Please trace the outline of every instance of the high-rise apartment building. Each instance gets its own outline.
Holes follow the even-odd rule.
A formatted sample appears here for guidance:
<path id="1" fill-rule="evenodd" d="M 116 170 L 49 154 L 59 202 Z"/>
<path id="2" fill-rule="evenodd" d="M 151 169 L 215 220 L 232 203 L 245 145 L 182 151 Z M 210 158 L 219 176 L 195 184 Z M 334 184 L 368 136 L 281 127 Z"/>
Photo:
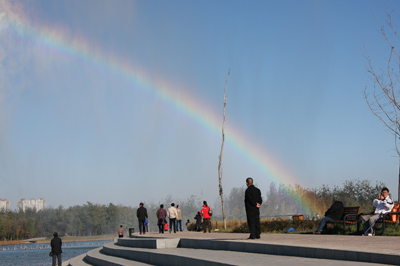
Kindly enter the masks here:
<path id="1" fill-rule="evenodd" d="M 24 212 L 28 209 L 33 209 L 37 212 L 41 210 L 46 208 L 46 201 L 42 198 L 36 200 L 33 198 L 30 200 L 21 199 L 17 204 L 17 209 L 19 213 L 20 211 Z"/>
<path id="2" fill-rule="evenodd" d="M 0 201 L 0 211 L 4 211 L 7 212 L 11 211 L 10 202 L 11 201 L 8 201 L 5 199 L 1 200 Z"/>

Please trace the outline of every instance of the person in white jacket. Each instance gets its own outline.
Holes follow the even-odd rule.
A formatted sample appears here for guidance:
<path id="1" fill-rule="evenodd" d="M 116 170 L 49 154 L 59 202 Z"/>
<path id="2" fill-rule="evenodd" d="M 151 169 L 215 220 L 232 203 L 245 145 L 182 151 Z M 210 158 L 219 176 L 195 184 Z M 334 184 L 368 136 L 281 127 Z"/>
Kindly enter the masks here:
<path id="1" fill-rule="evenodd" d="M 365 235 L 370 235 L 370 236 L 374 235 L 374 230 L 372 226 L 369 232 L 367 232 L 368 229 L 382 214 L 390 212 L 393 208 L 394 207 L 394 203 L 392 199 L 390 198 L 389 193 L 389 189 L 385 187 L 381 189 L 381 193 L 379 193 L 378 198 L 373 201 L 373 206 L 375 207 L 375 211 L 374 214 L 362 215 L 361 216 L 361 223 L 362 221 L 364 231 L 363 231 Z"/>
<path id="2" fill-rule="evenodd" d="M 169 218 L 170 222 L 169 227 L 169 234 L 173 228 L 175 234 L 176 232 L 176 226 L 175 222 L 178 215 L 177 209 L 174 206 L 176 205 L 173 203 L 171 203 L 171 207 L 168 209 L 167 214 Z"/>

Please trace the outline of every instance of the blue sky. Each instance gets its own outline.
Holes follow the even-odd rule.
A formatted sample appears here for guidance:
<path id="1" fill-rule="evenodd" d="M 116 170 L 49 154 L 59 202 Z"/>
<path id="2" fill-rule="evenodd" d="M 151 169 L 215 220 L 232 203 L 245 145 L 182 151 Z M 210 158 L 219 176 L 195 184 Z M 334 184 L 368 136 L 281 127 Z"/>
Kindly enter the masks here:
<path id="1" fill-rule="evenodd" d="M 158 201 L 169 195 L 181 200 L 193 194 L 213 202 L 218 198 L 218 160 L 222 135 L 208 129 L 206 115 L 202 124 L 186 112 L 190 106 L 179 109 L 110 67 L 110 61 L 144 72 L 151 88 L 163 84 L 171 94 L 183 99 L 187 93 L 207 111 L 222 119 L 223 91 L 227 74 L 231 70 L 227 87 L 226 141 L 223 157 L 223 182 L 226 194 L 234 187 L 243 186 L 246 176 L 252 176 L 264 194 L 270 182 L 289 182 L 284 176 L 269 176 L 247 156 L 233 146 L 228 128 L 239 129 L 244 140 L 255 144 L 291 174 L 292 180 L 304 187 L 315 188 L 324 184 L 341 186 L 344 181 L 357 178 L 385 182 L 397 200 L 398 162 L 394 148 L 394 138 L 369 110 L 363 95 L 364 87 L 373 88 L 373 83 L 368 75 L 364 49 L 377 67 L 384 67 L 389 54 L 388 45 L 380 34 L 378 22 L 385 25 L 386 13 L 392 11 L 393 22 L 400 27 L 400 5 L 396 1 L 125 1 L 8 1 L 0 0 L 0 159 L 0 198 L 11 200 L 13 209 L 20 198 L 44 198 L 50 206 L 83 204 L 87 201 L 104 204 L 111 203 L 136 206 L 139 201 Z M 40 41 L 59 37 L 67 47 L 78 44 L 87 49 L 81 53 L 68 54 Z M 14 17 L 22 18 L 30 28 L 15 24 Z M 94 60 L 93 55 L 98 55 L 102 62 Z"/>

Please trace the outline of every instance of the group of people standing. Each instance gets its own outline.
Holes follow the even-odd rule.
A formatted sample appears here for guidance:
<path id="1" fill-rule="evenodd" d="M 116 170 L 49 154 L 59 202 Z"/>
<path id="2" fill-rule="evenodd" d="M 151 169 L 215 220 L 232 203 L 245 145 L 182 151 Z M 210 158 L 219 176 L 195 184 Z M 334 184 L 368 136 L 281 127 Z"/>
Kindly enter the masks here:
<path id="1" fill-rule="evenodd" d="M 176 234 L 176 231 L 183 231 L 182 228 L 182 214 L 181 209 L 179 204 L 175 209 L 175 204 L 171 202 L 171 206 L 168 209 L 168 211 L 165 210 L 163 204 L 161 204 L 159 209 L 158 209 L 156 213 L 157 219 L 157 224 L 159 228 L 159 233 L 163 234 L 166 229 L 166 224 L 168 224 L 168 229 L 169 233 L 172 233 L 172 229 Z M 168 217 L 169 221 L 169 225 L 166 219 Z"/>
<path id="2" fill-rule="evenodd" d="M 250 232 L 249 239 L 259 239 L 261 234 L 260 219 L 260 213 L 259 209 L 262 203 L 261 191 L 253 185 L 253 180 L 250 176 L 246 181 L 247 188 L 245 192 L 245 206 L 248 225 Z M 182 231 L 182 213 L 179 204 L 175 209 L 175 204 L 171 202 L 171 206 L 166 211 L 162 203 L 156 213 L 157 219 L 157 224 L 159 228 L 159 233 L 163 233 L 167 230 L 171 233 L 173 232 Z M 194 218 L 196 221 L 196 229 L 198 229 L 202 218 L 203 220 L 203 232 L 211 232 L 211 221 L 212 211 L 210 207 L 208 206 L 207 201 L 203 201 L 203 205 L 201 210 Z M 146 222 L 148 217 L 146 208 L 143 207 L 143 203 L 140 203 L 140 206 L 137 211 L 137 215 L 139 222 L 139 228 L 140 234 L 145 234 L 146 230 Z M 168 229 L 165 228 L 167 223 L 168 225 Z M 168 223 L 167 216 L 169 220 L 169 225 Z"/>
<path id="3" fill-rule="evenodd" d="M 157 224 L 159 228 L 159 233 L 163 233 L 167 230 L 171 233 L 173 229 L 174 233 L 177 231 L 182 231 L 182 215 L 180 206 L 175 207 L 175 203 L 171 203 L 171 205 L 168 209 L 168 211 L 165 210 L 162 203 L 156 213 L 157 219 Z M 137 216 L 139 224 L 139 228 L 140 234 L 145 234 L 147 230 L 148 217 L 147 210 L 141 202 L 137 211 Z M 170 229 L 165 229 L 167 224 L 168 226 Z M 169 220 L 169 225 L 168 223 L 167 216 Z"/>
<path id="4" fill-rule="evenodd" d="M 211 230 L 211 219 L 212 213 L 211 209 L 208 205 L 206 201 L 203 201 L 203 206 L 201 210 L 202 211 L 197 212 L 196 216 L 194 218 L 196 221 L 194 230 L 197 231 L 198 231 L 201 229 L 201 225 L 203 228 L 203 232 L 206 233 L 207 229 L 210 234 Z M 203 222 L 202 224 L 202 220 L 203 218 Z"/>

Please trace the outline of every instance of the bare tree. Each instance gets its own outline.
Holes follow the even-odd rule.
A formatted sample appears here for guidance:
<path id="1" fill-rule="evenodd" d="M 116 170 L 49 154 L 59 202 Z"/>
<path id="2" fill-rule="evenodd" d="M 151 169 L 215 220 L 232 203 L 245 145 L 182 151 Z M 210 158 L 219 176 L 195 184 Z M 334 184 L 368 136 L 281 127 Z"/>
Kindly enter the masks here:
<path id="1" fill-rule="evenodd" d="M 394 135 L 395 149 L 400 158 L 399 140 L 400 136 L 400 104 L 399 100 L 400 94 L 400 55 L 395 46 L 395 43 L 400 41 L 400 37 L 395 28 L 392 22 L 391 13 L 387 12 L 387 16 L 386 23 L 389 27 L 389 32 L 386 32 L 385 27 L 379 24 L 381 33 L 389 46 L 389 56 L 387 60 L 387 66 L 384 68 L 375 68 L 372 63 L 371 59 L 365 51 L 365 55 L 368 63 L 368 71 L 374 83 L 372 93 L 368 92 L 366 87 L 364 91 L 364 96 L 371 111 L 386 127 Z M 399 170 L 398 198 L 400 201 L 400 168 Z"/>
<path id="2" fill-rule="evenodd" d="M 222 158 L 223 151 L 225 136 L 224 132 L 225 120 L 225 110 L 227 99 L 226 94 L 226 90 L 228 79 L 230 73 L 230 69 L 229 69 L 226 80 L 226 83 L 224 89 L 223 117 L 222 136 L 221 152 L 220 152 L 218 168 L 219 182 L 219 194 L 221 198 L 221 202 L 222 208 L 223 217 L 224 229 L 226 229 L 226 216 L 225 211 L 223 194 L 222 181 L 222 168 L 221 170 Z"/>

